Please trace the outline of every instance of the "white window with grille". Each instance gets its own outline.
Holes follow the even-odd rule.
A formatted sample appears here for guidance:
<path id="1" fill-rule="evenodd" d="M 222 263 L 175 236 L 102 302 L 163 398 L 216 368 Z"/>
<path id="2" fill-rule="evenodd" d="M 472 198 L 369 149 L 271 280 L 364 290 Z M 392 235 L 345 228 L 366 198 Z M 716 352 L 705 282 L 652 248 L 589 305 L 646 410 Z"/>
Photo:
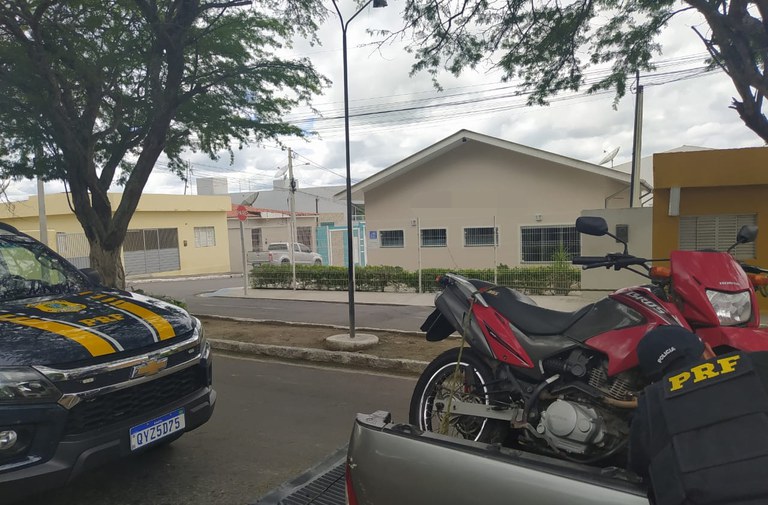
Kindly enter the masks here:
<path id="1" fill-rule="evenodd" d="M 579 256 L 581 252 L 580 245 L 580 235 L 574 225 L 549 225 L 545 226 L 525 226 L 521 227 L 522 262 L 539 263 L 553 262 L 563 253 L 569 257 Z"/>
<path id="2" fill-rule="evenodd" d="M 494 228 L 495 227 L 468 227 L 464 229 L 464 247 L 481 247 L 498 245 L 498 227 Z"/>
<path id="3" fill-rule="evenodd" d="M 251 228 L 252 251 L 257 252 L 262 252 L 262 232 L 261 228 Z"/>
<path id="4" fill-rule="evenodd" d="M 421 233 L 420 241 L 421 247 L 447 247 L 447 232 L 445 228 L 438 228 L 436 229 L 421 229 Z"/>
<path id="5" fill-rule="evenodd" d="M 216 245 L 215 234 L 215 227 L 194 227 L 195 243 L 195 247 L 212 247 Z"/>
<path id="6" fill-rule="evenodd" d="M 380 247 L 385 248 L 404 248 L 404 234 L 403 230 L 380 230 Z"/>
<path id="7" fill-rule="evenodd" d="M 729 215 L 685 216 L 680 216 L 679 227 L 679 249 L 684 250 L 706 250 L 725 251 L 735 243 L 739 230 L 743 225 L 756 225 L 756 214 L 731 214 Z M 753 242 L 736 246 L 732 251 L 737 259 L 755 259 L 755 244 Z"/>
<path id="8" fill-rule="evenodd" d="M 312 227 L 308 226 L 298 226 L 297 229 L 297 242 L 311 248 L 312 244 Z"/>

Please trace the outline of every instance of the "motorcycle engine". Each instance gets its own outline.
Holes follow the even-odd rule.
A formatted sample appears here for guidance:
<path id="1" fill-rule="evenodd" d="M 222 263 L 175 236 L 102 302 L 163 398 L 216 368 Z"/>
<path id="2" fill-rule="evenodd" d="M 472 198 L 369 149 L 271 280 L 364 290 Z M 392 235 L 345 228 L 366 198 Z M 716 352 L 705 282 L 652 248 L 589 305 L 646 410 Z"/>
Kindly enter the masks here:
<path id="1" fill-rule="evenodd" d="M 592 446 L 601 444 L 605 438 L 607 430 L 604 420 L 595 409 L 570 401 L 558 399 L 553 402 L 541 414 L 540 422 L 536 428 L 537 433 L 554 447 L 569 453 L 584 454 Z"/>

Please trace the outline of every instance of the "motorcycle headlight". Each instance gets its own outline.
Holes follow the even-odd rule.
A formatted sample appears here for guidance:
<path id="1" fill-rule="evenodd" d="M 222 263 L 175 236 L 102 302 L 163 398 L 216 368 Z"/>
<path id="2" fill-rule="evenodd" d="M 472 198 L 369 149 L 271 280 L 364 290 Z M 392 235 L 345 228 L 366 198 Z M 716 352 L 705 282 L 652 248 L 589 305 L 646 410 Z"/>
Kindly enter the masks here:
<path id="1" fill-rule="evenodd" d="M 12 367 L 4 368 L 0 367 L 0 403 L 31 402 L 57 401 L 61 395 L 57 388 L 38 372 L 31 368 L 25 367 Z"/>
<path id="2" fill-rule="evenodd" d="M 716 313 L 720 324 L 724 326 L 730 326 L 748 322 L 751 317 L 751 299 L 749 291 L 745 291 L 737 293 L 729 293 L 712 290 L 706 290 L 707 297 Z"/>

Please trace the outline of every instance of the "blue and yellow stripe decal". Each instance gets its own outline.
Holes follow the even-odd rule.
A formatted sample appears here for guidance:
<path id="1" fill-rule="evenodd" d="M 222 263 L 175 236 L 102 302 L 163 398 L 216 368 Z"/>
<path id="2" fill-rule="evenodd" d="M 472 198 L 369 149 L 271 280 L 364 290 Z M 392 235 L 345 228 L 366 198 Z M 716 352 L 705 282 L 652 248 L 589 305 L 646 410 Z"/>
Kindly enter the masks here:
<path id="1" fill-rule="evenodd" d="M 8 313 L 0 314 L 0 322 L 6 322 L 49 332 L 71 340 L 83 346 L 92 356 L 101 356 L 123 350 L 122 346 L 113 339 L 102 333 L 96 331 L 57 321 L 41 318 L 34 318 L 26 316 Z"/>
<path id="2" fill-rule="evenodd" d="M 97 301 L 110 305 L 116 308 L 133 315 L 148 323 L 156 332 L 159 340 L 166 340 L 176 336 L 174 328 L 166 319 L 152 311 L 135 303 L 131 302 L 104 294 L 98 294 L 88 297 L 92 300 Z"/>

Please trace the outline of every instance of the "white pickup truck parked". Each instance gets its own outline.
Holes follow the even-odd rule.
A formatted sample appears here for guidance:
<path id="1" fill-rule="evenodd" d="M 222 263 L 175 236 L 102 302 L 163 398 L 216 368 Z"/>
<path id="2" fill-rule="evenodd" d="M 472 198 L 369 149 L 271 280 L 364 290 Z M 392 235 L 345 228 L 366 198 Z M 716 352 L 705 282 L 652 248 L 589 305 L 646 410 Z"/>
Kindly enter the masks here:
<path id="1" fill-rule="evenodd" d="M 248 253 L 248 260 L 251 265 L 258 266 L 263 264 L 284 265 L 289 265 L 291 262 L 291 254 L 290 245 L 287 241 L 268 244 L 267 251 L 259 252 L 252 252 Z M 306 245 L 299 243 L 293 243 L 293 258 L 296 264 L 322 265 L 322 257 L 318 254 L 312 251 Z"/>

